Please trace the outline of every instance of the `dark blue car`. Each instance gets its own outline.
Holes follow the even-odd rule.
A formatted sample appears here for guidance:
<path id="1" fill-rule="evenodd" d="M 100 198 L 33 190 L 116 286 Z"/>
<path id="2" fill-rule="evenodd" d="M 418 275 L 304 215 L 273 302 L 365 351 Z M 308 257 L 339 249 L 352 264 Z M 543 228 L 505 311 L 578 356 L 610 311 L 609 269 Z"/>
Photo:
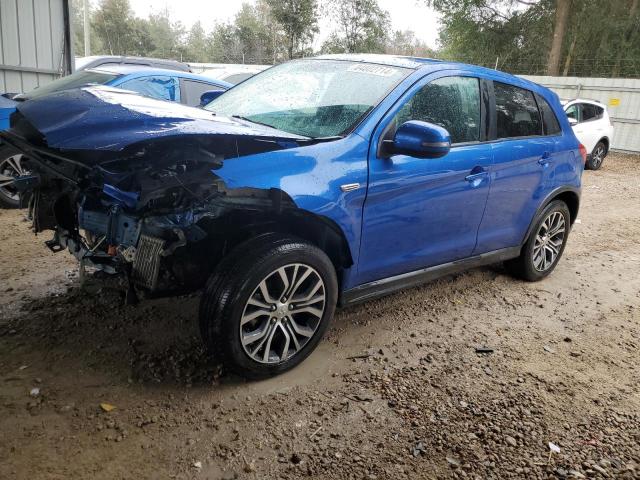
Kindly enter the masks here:
<path id="1" fill-rule="evenodd" d="M 34 160 L 34 176 L 20 180 L 34 187 L 34 229 L 55 231 L 47 245 L 54 251 L 67 249 L 86 264 L 129 278 L 128 299 L 134 302 L 136 289 L 167 293 L 204 287 L 199 318 L 203 341 L 232 368 L 246 377 L 263 377 L 290 369 L 310 354 L 326 330 L 337 305 L 347 305 L 383 295 L 465 269 L 502 261 L 518 277 L 534 282 L 548 276 L 558 264 L 578 212 L 585 151 L 575 137 L 556 95 L 546 88 L 505 73 L 464 64 L 391 56 L 345 55 L 304 59 L 273 67 L 240 84 L 201 109 L 176 106 L 100 86 L 56 93 L 19 105 L 3 138 Z"/>
<path id="2" fill-rule="evenodd" d="M 106 65 L 98 68 L 81 70 L 11 99 L 0 96 L 0 131 L 9 128 L 9 116 L 15 109 L 17 103 L 47 95 L 56 91 L 66 90 L 88 85 L 105 85 L 129 90 L 158 99 L 176 102 L 191 106 L 198 106 L 201 102 L 201 95 L 226 90 L 233 84 L 191 73 L 173 70 L 152 68 L 136 65 Z M 6 148 L 0 148 L 0 206 L 17 207 L 20 203 L 19 193 L 13 184 L 13 178 L 26 172 L 27 168 L 20 153 Z"/>

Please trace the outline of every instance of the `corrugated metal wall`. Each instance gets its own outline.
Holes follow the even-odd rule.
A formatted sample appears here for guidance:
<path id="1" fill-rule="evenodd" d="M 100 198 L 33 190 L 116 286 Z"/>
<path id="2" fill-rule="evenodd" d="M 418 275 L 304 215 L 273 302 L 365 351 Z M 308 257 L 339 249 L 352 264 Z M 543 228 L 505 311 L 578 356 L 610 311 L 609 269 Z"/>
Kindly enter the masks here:
<path id="1" fill-rule="evenodd" d="M 0 92 L 25 92 L 71 71 L 72 47 L 70 43 L 69 7 L 67 0 L 0 0 Z"/>
<path id="2" fill-rule="evenodd" d="M 522 77 L 548 87 L 559 95 L 561 99 L 567 99 L 580 98 L 598 100 L 607 106 L 614 128 L 614 137 L 612 143 L 614 149 L 632 152 L 640 152 L 640 79 L 623 79 L 564 77 L 538 76 L 523 76 Z"/>

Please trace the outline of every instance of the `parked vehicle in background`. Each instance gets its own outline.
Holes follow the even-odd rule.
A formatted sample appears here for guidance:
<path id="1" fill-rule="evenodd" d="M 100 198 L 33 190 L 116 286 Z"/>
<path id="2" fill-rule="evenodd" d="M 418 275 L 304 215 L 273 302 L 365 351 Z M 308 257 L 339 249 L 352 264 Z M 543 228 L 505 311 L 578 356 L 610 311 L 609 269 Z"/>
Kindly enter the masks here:
<path id="1" fill-rule="evenodd" d="M 598 170 L 601 166 L 608 152 L 613 138 L 614 128 L 610 120 L 608 112 L 605 105 L 597 101 L 581 99 L 563 101 L 565 111 L 574 132 L 577 138 L 586 149 L 588 153 L 587 159 L 585 167 L 592 170 Z"/>
<path id="2" fill-rule="evenodd" d="M 252 77 L 200 109 L 180 107 L 98 86 L 60 92 L 19 105 L 10 130 L 0 136 L 33 159 L 37 185 L 31 205 L 35 231 L 55 231 L 47 246 L 55 252 L 66 248 L 86 265 L 129 278 L 128 299 L 134 299 L 135 289 L 167 294 L 205 287 L 200 306 L 200 327 L 204 342 L 227 366 L 252 379 L 277 374 L 296 366 L 312 352 L 328 327 L 336 306 L 360 302 L 472 267 L 504 261 L 513 274 L 528 281 L 542 280 L 553 271 L 562 255 L 579 209 L 581 177 L 586 153 L 576 138 L 556 95 L 544 87 L 495 70 L 434 60 L 380 55 L 338 55 L 291 61 Z"/>
<path id="3" fill-rule="evenodd" d="M 119 56 L 90 56 L 86 57 L 75 57 L 75 71 L 84 70 L 106 66 L 123 65 L 147 67 L 188 72 L 193 72 L 187 64 L 174 60 L 162 59 L 143 57 Z"/>
<path id="4" fill-rule="evenodd" d="M 270 65 L 256 65 L 234 64 L 197 64 L 193 63 L 189 65 L 192 71 L 204 74 L 230 83 L 235 85 L 270 67 Z"/>
<path id="5" fill-rule="evenodd" d="M 92 69 L 80 70 L 24 94 L 17 95 L 11 100 L 0 98 L 0 118 L 7 118 L 4 122 L 5 128 L 8 127 L 8 118 L 18 103 L 44 96 L 57 91 L 66 90 L 88 85 L 104 85 L 128 90 L 154 98 L 194 106 L 200 105 L 202 96 L 207 93 L 225 91 L 233 85 L 223 81 L 183 71 L 158 69 L 134 65 L 110 65 Z M 16 208 L 21 205 L 19 187 L 13 180 L 26 173 L 28 168 L 21 153 L 7 145 L 0 145 L 0 206 L 7 208 Z"/>

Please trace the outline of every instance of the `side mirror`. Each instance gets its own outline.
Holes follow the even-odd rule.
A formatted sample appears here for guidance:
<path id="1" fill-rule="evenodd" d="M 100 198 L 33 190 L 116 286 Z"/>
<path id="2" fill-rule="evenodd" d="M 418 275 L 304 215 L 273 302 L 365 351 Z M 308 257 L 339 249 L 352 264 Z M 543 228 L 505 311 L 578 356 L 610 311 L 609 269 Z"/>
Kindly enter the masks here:
<path id="1" fill-rule="evenodd" d="M 574 126 L 578 124 L 578 122 L 575 118 L 571 117 L 568 117 L 569 124 L 572 126 Z"/>
<path id="2" fill-rule="evenodd" d="M 389 141 L 387 145 L 387 152 L 394 154 L 403 154 L 420 158 L 437 158 L 445 156 L 449 153 L 451 146 L 450 134 L 446 129 L 437 125 L 431 123 L 420 121 L 412 120 L 404 123 L 397 129 L 393 141 Z"/>
<path id="3" fill-rule="evenodd" d="M 207 91 L 203 93 L 200 97 L 200 106 L 204 106 L 209 103 L 213 100 L 218 97 L 226 91 L 222 90 L 213 90 L 211 91 Z"/>

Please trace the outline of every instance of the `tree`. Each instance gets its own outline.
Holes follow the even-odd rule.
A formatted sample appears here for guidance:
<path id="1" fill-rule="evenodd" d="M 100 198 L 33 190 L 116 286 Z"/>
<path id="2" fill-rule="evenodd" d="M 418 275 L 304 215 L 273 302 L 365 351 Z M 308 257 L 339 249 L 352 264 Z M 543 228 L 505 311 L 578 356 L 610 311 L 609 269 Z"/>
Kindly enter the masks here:
<path id="1" fill-rule="evenodd" d="M 328 0 L 329 13 L 338 26 L 323 45 L 322 50 L 329 53 L 360 53 L 364 52 L 375 53 L 381 53 L 385 51 L 387 36 L 391 24 L 388 12 L 380 8 L 376 0 Z"/>
<path id="2" fill-rule="evenodd" d="M 555 18 L 552 41 L 548 60 L 547 71 L 548 75 L 557 76 L 559 72 L 563 43 L 567 28 L 571 4 L 570 0 L 557 0 L 555 11 Z"/>
<path id="3" fill-rule="evenodd" d="M 186 42 L 186 55 L 184 60 L 192 62 L 198 62 L 202 63 L 207 61 L 207 37 L 200 21 L 196 21 L 190 29 Z"/>
<path id="4" fill-rule="evenodd" d="M 317 4 L 316 0 L 266 0 L 266 4 L 270 7 L 272 16 L 281 27 L 285 35 L 283 35 L 286 45 L 288 59 L 291 59 L 302 52 L 312 42 L 315 35 L 318 31 L 318 21 Z"/>
<path id="5" fill-rule="evenodd" d="M 416 38 L 414 32 L 410 30 L 403 30 L 405 31 L 396 30 L 389 38 L 386 46 L 385 53 L 397 55 L 401 55 L 423 57 L 435 57 L 435 52 L 427 46 L 426 43 Z"/>
<path id="6" fill-rule="evenodd" d="M 93 30 L 103 46 L 106 53 L 113 55 L 119 55 L 138 54 L 136 33 L 134 24 L 136 23 L 128 0 L 103 0 L 93 14 L 92 19 Z"/>
<path id="7" fill-rule="evenodd" d="M 185 30 L 181 22 L 172 22 L 167 7 L 158 13 L 149 15 L 147 23 L 152 46 L 149 55 L 160 58 L 183 60 L 186 51 L 185 38 Z"/>
<path id="8" fill-rule="evenodd" d="M 584 76 L 636 76 L 640 68 L 640 14 L 637 0 L 608 0 L 604 14 L 601 0 L 570 0 L 571 7 L 565 11 L 567 0 L 423 0 L 441 14 L 442 21 L 439 56 L 494 67 L 497 58 L 499 68 L 514 73 L 545 74 L 550 71 L 557 74 Z"/>

